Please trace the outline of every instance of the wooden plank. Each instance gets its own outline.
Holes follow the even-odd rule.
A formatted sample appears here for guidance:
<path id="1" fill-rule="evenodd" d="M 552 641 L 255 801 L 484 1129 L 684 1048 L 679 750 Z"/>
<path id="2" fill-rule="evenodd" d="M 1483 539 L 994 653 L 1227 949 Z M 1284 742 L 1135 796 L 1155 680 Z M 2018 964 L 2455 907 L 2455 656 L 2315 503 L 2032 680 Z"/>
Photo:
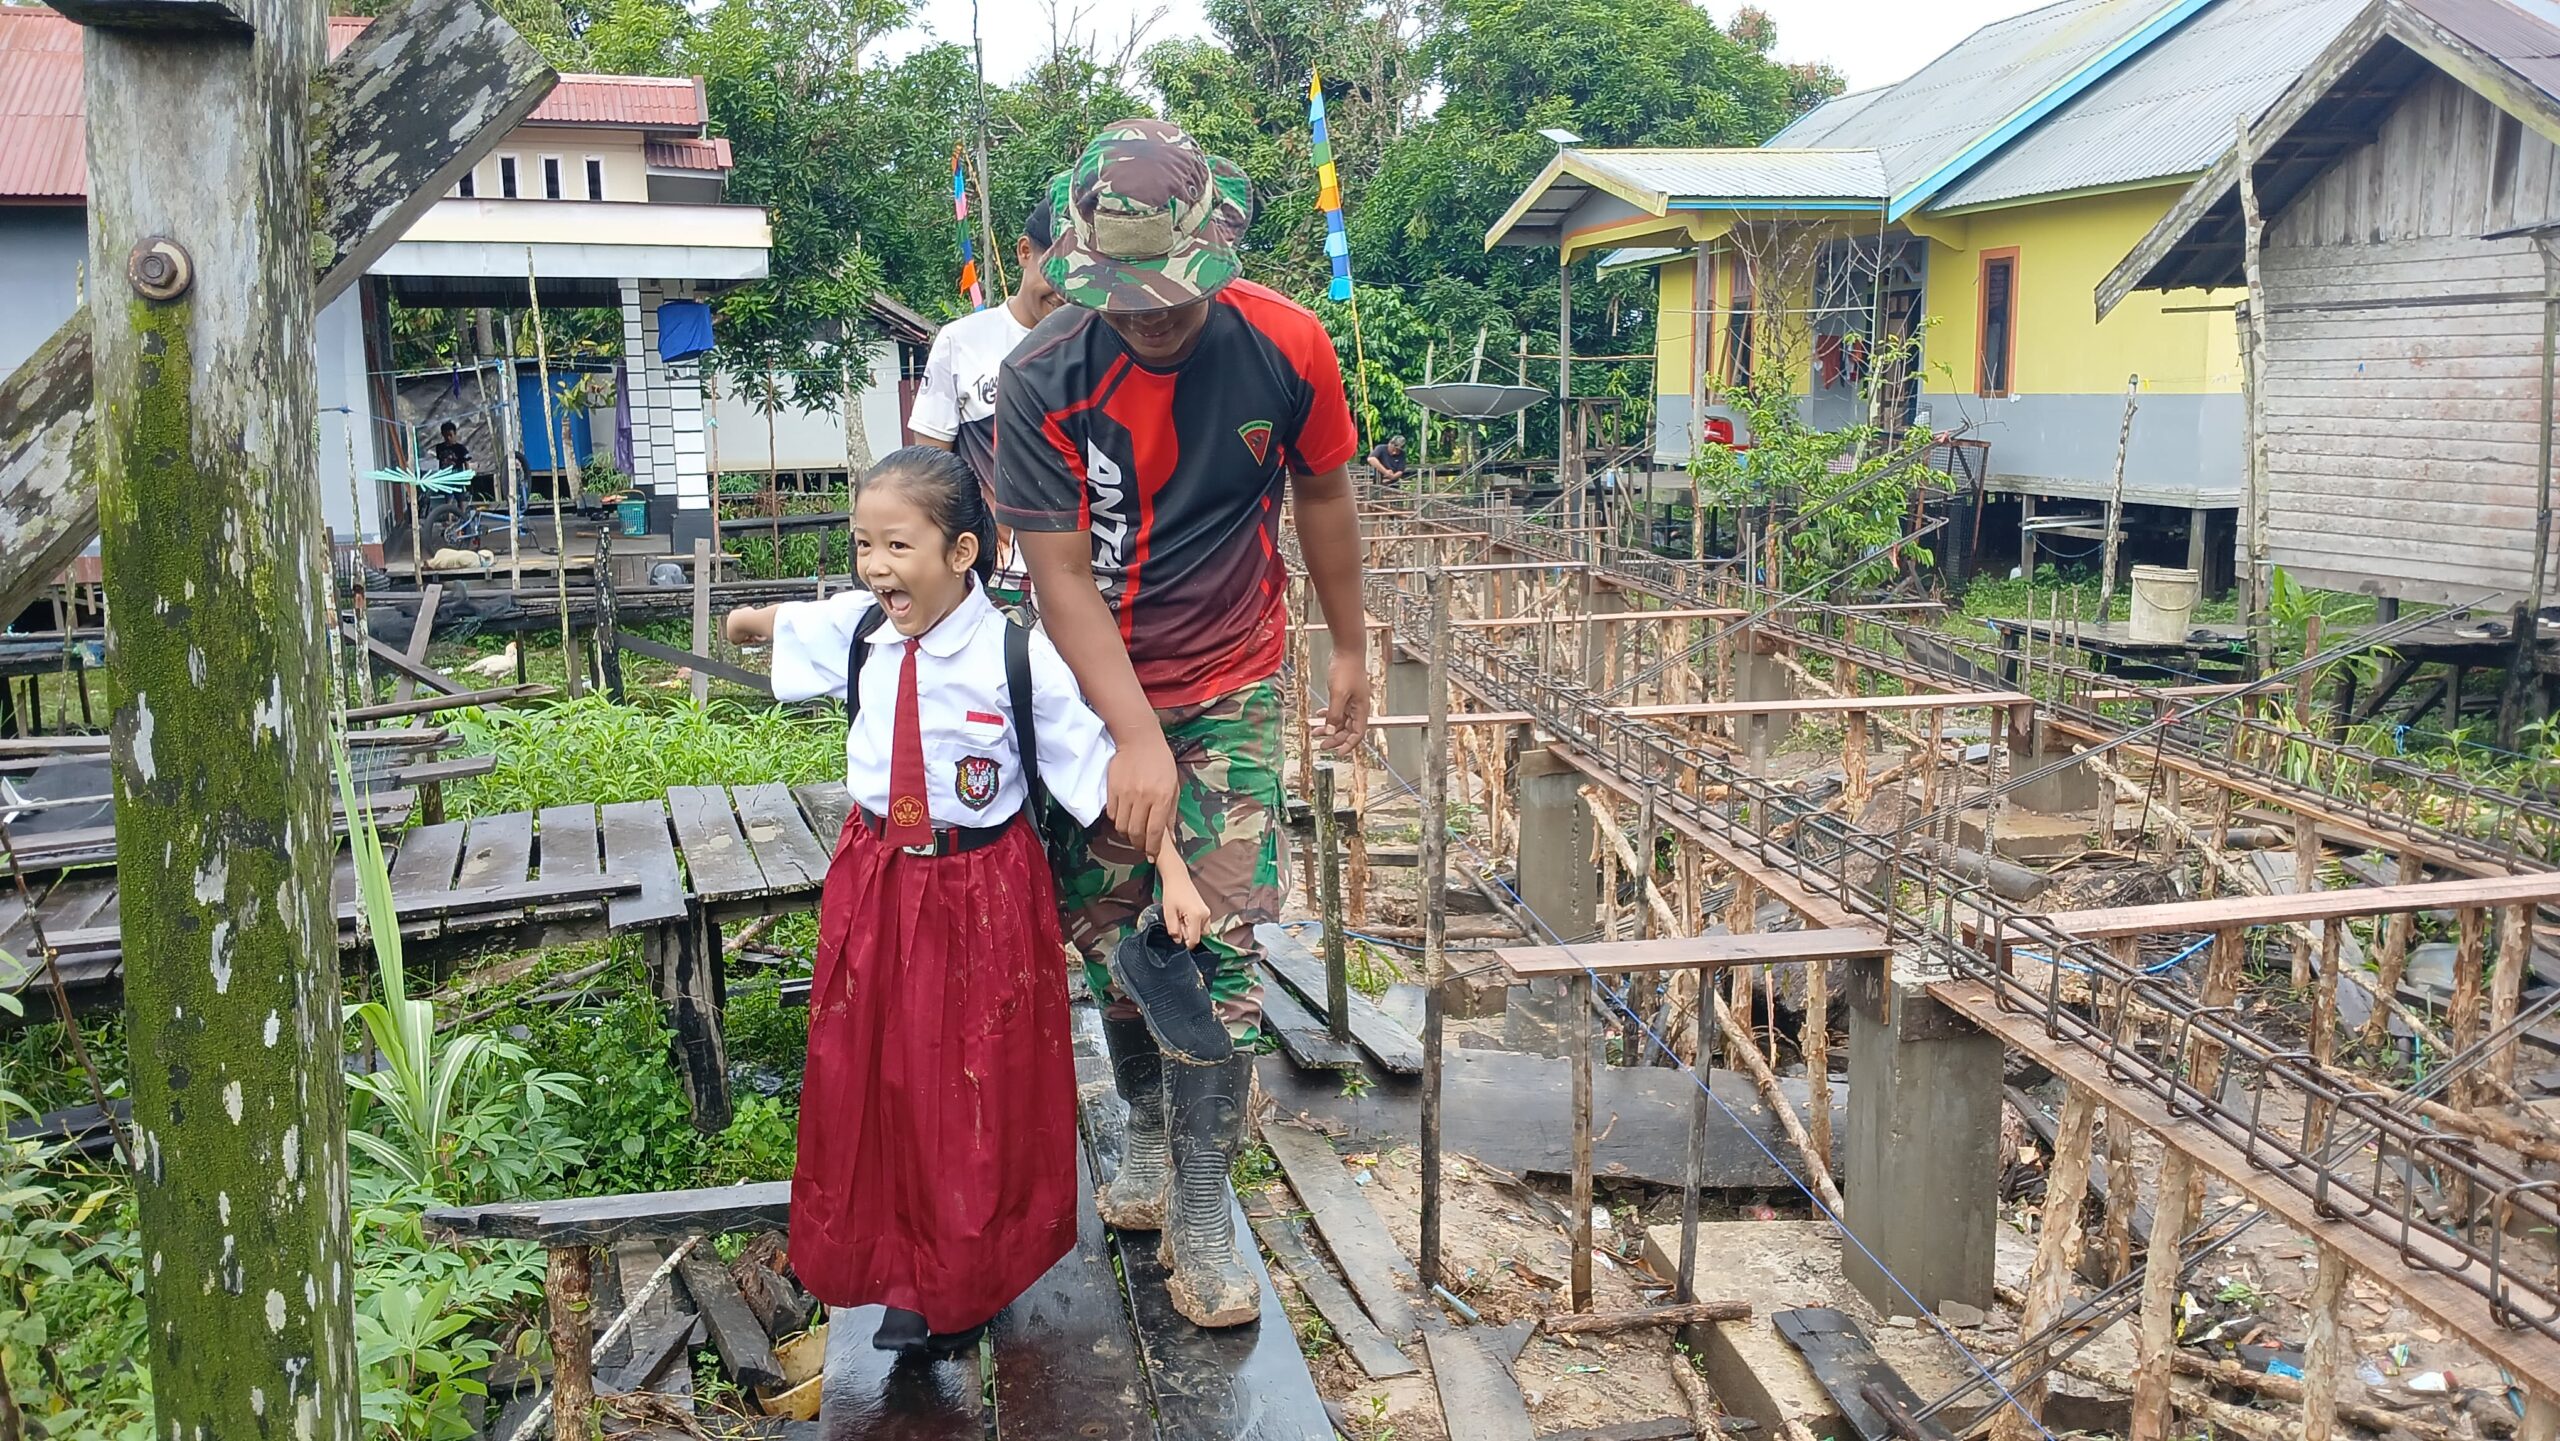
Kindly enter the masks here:
<path id="1" fill-rule="evenodd" d="M 831 854 L 839 843 L 850 812 L 850 798 L 841 780 L 801 785 L 794 788 L 793 793 L 816 836 Z"/>
<path id="2" fill-rule="evenodd" d="M 2084 939 L 2203 932 L 2258 925 L 2298 923 L 2388 914 L 2405 910 L 2457 909 L 2560 900 L 2560 871 L 2468 879 L 2404 886 L 2372 886 L 2283 895 L 2228 897 L 2203 901 L 2057 912 L 2042 918 L 2045 923 Z"/>
<path id="3" fill-rule="evenodd" d="M 2560 1341 L 2528 1329 L 2509 1329 L 2490 1324 L 2489 1301 L 2448 1275 L 2416 1268 L 2401 1260 L 2393 1244 L 2371 1237 L 2350 1223 L 2323 1216 L 2309 1196 L 2262 1173 L 2258 1163 L 2190 1119 L 2175 1115 L 2149 1095 L 2112 1081 L 2103 1062 L 2077 1046 L 2046 1036 L 2042 1022 L 2003 1009 L 1988 987 L 1972 980 L 1930 983 L 1930 995 L 2073 1084 L 2093 1089 L 2112 1114 L 2121 1114 L 2239 1190 L 2280 1223 L 2323 1246 L 2335 1248 L 2360 1273 L 2398 1295 L 2406 1304 L 2460 1335 L 2466 1343 L 2514 1376 L 2560 1375 Z M 2477 1269 L 2422 1228 L 2409 1232 L 2404 1244 L 2454 1270 Z"/>
<path id="4" fill-rule="evenodd" d="M 1492 954 L 1521 978 L 1580 975 L 1588 968 L 1604 972 L 1666 972 L 1695 968 L 1862 959 L 1888 956 L 1892 950 L 1883 933 L 1865 926 L 1592 944 L 1569 947 L 1498 947 Z"/>
<path id="5" fill-rule="evenodd" d="M 400 837 L 389 870 L 395 897 L 429 898 L 454 889 L 455 874 L 461 858 L 467 822 L 449 822 L 416 828 Z"/>
<path id="6" fill-rule="evenodd" d="M 694 895 L 706 902 L 760 896 L 771 888 L 747 843 L 726 789 L 715 785 L 671 788 L 667 799 L 668 813 Z"/>
<path id="7" fill-rule="evenodd" d="M 422 664 L 410 661 L 405 654 L 368 635 L 361 638 L 368 654 L 373 660 L 399 674 L 410 678 L 445 696 L 460 696 L 470 688 Z M 342 625 L 341 630 L 342 638 L 351 643 L 360 639 L 352 625 Z"/>
<path id="8" fill-rule="evenodd" d="M 1421 1044 L 1412 1033 L 1355 990 L 1347 1000 L 1354 1041 L 1383 1069 L 1399 1074 L 1419 1074 L 1422 1068 Z M 1279 977 L 1315 1017 L 1329 1020 L 1325 1008 L 1326 987 L 1322 962 L 1294 937 L 1275 924 L 1255 927 L 1256 938 L 1264 947 L 1264 961 L 1270 973 Z"/>
<path id="9" fill-rule="evenodd" d="M 880 1328 L 880 1306 L 837 1306 L 827 1311 L 827 1362 L 815 1435 L 845 1441 L 987 1441 L 986 1398 L 978 1383 L 978 1359 L 974 1354 L 957 1360 L 924 1362 L 870 1344 Z"/>
<path id="10" fill-rule="evenodd" d="M 445 593 L 441 583 L 430 583 L 421 594 L 413 618 L 412 631 L 404 649 L 405 660 L 414 665 L 423 667 L 431 642 L 435 618 Z M 404 675 L 395 686 L 393 701 L 397 703 L 411 700 L 416 694 L 416 680 Z"/>
<path id="11" fill-rule="evenodd" d="M 534 907 L 598 901 L 633 889 L 635 883 L 628 878 L 592 877 L 575 879 L 521 881 L 503 885 L 449 890 L 412 897 L 395 892 L 395 902 L 405 935 L 427 934 L 411 923 L 422 920 L 452 917 L 494 918 L 502 913 L 519 913 Z M 115 925 L 96 925 L 52 934 L 57 949 L 103 955 L 121 954 L 121 936 Z M 359 906 L 352 897 L 339 904 L 336 917 L 342 931 L 341 945 L 351 942 Z"/>
<path id="12" fill-rule="evenodd" d="M 2030 697 L 2011 691 L 1866 696 L 1853 698 L 1814 696 L 1756 701 L 1724 701 L 1614 707 L 1610 714 L 1636 720 L 1891 712 L 1896 713 L 1958 710 L 1981 707 L 2001 708 L 2030 702 Z M 1498 711 L 1494 712 L 1453 712 L 1448 721 L 1453 725 L 1524 725 L 1537 719 L 1528 712 Z M 1372 728 L 1414 728 L 1422 726 L 1427 718 L 1417 715 L 1388 715 L 1371 718 Z"/>
<path id="13" fill-rule="evenodd" d="M 1363 1372 L 1373 1379 L 1382 1380 L 1416 1373 L 1419 1367 L 1384 1336 L 1337 1278 L 1317 1259 L 1288 1219 L 1280 1217 L 1255 1217 L 1253 1231 L 1323 1318 Z"/>
<path id="14" fill-rule="evenodd" d="M 685 651 L 653 641 L 636 632 L 623 632 L 616 638 L 622 647 L 652 659 L 686 669 L 695 675 L 717 678 L 767 696 L 773 695 L 771 677 L 718 659 Z"/>
<path id="15" fill-rule="evenodd" d="M 1114 1273 L 1108 1235 L 1093 1206 L 1080 1200 L 1076 1248 L 1002 1311 L 992 1325 L 998 1434 L 1002 1441 L 1044 1441 L 1048 1438 L 1077 1438 L 1081 1441 L 1154 1441 L 1154 1429 L 1148 1418 L 1149 1394 L 1118 1277 Z M 1078 1158 L 1083 1175 L 1092 1176 L 1090 1154 Z"/>
<path id="16" fill-rule="evenodd" d="M 678 1263 L 679 1274 L 733 1380 L 748 1388 L 778 1385 L 784 1377 L 768 1336 L 749 1309 L 734 1280 L 716 1256 L 699 1247 Z"/>
<path id="17" fill-rule="evenodd" d="M 455 891 L 519 885 L 529 878 L 532 863 L 534 818 L 531 812 L 508 812 L 474 818 L 469 821 L 459 870 L 454 882 Z"/>
<path id="18" fill-rule="evenodd" d="M 437 713 L 464 708 L 486 708 L 522 700 L 546 698 L 556 693 L 556 688 L 547 685 L 530 684 L 464 692 L 459 694 L 421 697 L 411 701 L 352 708 L 346 712 L 346 719 L 351 724 Z"/>
<path id="19" fill-rule="evenodd" d="M 592 804 L 546 807 L 538 813 L 538 876 L 545 881 L 591 877 L 603 875 L 596 810 Z"/>
<path id="20" fill-rule="evenodd" d="M 671 1238 L 788 1228 L 791 1184 L 778 1181 L 716 1187 L 537 1202 L 515 1202 L 427 1211 L 422 1219 L 431 1234 L 442 1240 L 501 1239 L 530 1241 L 549 1247 L 578 1245 L 605 1246 L 633 1239 Z"/>
<path id="21" fill-rule="evenodd" d="M 601 831 L 606 875 L 640 881 L 638 894 L 617 896 L 608 908 L 609 926 L 618 931 L 663 923 L 685 915 L 686 894 L 664 806 L 657 801 L 608 804 L 602 808 Z"/>
<path id="22" fill-rule="evenodd" d="M 1283 1053 L 1295 1064 L 1305 1069 L 1347 1069 L 1361 1067 L 1361 1055 L 1356 1046 L 1335 1040 L 1323 1022 L 1316 1018 L 1266 967 L 1262 1002 L 1264 1031 L 1277 1039 Z"/>
<path id="23" fill-rule="evenodd" d="M 1155 1233 L 1112 1234 L 1125 1281 L 1146 1378 L 1152 1387 L 1159 1441 L 1299 1441 L 1331 1435 L 1331 1424 L 1285 1311 L 1256 1247 L 1241 1240 L 1251 1233 L 1242 1209 L 1231 1202 L 1240 1255 L 1257 1276 L 1263 1299 L 1260 1319 L 1242 1326 L 1212 1330 L 1195 1326 L 1172 1309 Z M 1088 1137 L 1102 1176 L 1116 1166 L 1125 1113 L 1109 1090 L 1107 1064 L 1087 1056 L 1079 1059 L 1079 1082 L 1088 1100 L 1085 1112 Z"/>
<path id="24" fill-rule="evenodd" d="M 731 792 L 744 835 L 769 886 L 777 893 L 816 890 L 823 884 L 830 862 L 829 848 L 820 842 L 787 787 L 777 783 L 737 786 Z"/>
<path id="25" fill-rule="evenodd" d="M 1350 1286 L 1385 1337 L 1410 1338 L 1420 1325 L 1406 1294 L 1420 1289 L 1418 1273 L 1400 1250 L 1377 1213 L 1343 1169 L 1341 1159 L 1328 1142 L 1313 1132 L 1284 1122 L 1262 1127 L 1263 1139 L 1279 1163 Z"/>
<path id="26" fill-rule="evenodd" d="M 1456 1330 L 1435 1330 L 1425 1338 L 1447 1436 L 1475 1441 L 1535 1441 L 1535 1431 L 1527 1413 L 1525 1400 L 1508 1369 L 1486 1352 L 1475 1333 Z"/>

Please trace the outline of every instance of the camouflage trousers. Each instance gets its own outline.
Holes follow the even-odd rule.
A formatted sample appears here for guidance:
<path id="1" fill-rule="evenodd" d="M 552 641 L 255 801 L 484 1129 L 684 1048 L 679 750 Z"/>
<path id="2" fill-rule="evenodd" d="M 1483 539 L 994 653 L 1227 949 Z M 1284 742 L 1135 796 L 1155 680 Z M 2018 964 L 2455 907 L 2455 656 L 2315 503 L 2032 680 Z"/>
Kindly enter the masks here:
<path id="1" fill-rule="evenodd" d="M 1252 928 L 1278 919 L 1282 812 L 1283 704 L 1275 684 L 1267 680 L 1202 705 L 1157 713 L 1177 767 L 1179 787 L 1173 834 L 1212 915 L 1206 946 L 1218 962 L 1207 986 L 1231 1035 L 1243 1044 L 1259 1041 L 1261 1006 L 1254 965 L 1261 952 Z M 1084 957 L 1088 986 L 1113 1018 L 1135 1018 L 1138 1010 L 1113 987 L 1106 960 L 1158 898 L 1156 865 L 1104 820 L 1090 830 L 1082 853 L 1061 863 L 1056 883 L 1067 941 Z"/>

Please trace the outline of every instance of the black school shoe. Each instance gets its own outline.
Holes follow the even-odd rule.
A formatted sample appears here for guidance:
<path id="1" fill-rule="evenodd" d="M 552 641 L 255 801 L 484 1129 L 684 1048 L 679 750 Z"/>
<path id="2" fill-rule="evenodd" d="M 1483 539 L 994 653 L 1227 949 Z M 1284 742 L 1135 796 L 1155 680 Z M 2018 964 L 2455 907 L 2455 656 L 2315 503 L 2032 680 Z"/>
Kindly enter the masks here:
<path id="1" fill-rule="evenodd" d="M 1120 991 L 1137 1006 L 1160 1048 L 1196 1065 L 1218 1065 L 1234 1053 L 1233 1042 L 1219 1018 L 1206 986 L 1206 974 L 1215 960 L 1205 948 L 1195 951 L 1182 946 L 1164 930 L 1160 909 L 1152 906 L 1142 916 L 1138 927 L 1110 956 L 1109 969 Z"/>
<path id="2" fill-rule="evenodd" d="M 887 1306 L 871 1341 L 875 1349 L 906 1354 L 921 1354 L 937 1359 L 948 1359 L 975 1352 L 986 1331 L 986 1322 L 957 1333 L 928 1333 L 925 1319 L 919 1312 Z"/>

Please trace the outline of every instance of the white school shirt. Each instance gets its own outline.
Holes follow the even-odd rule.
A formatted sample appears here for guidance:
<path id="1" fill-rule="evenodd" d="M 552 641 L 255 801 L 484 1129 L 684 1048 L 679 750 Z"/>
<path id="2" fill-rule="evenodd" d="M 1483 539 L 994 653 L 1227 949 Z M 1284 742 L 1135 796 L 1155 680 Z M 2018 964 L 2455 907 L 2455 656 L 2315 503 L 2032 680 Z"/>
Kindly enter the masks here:
<path id="1" fill-rule="evenodd" d="M 919 646 L 917 696 L 930 819 L 936 826 L 984 828 L 1003 824 L 1021 809 L 1025 795 L 1004 661 L 1006 619 L 975 582 L 955 609 L 919 638 L 905 638 L 884 621 L 872 631 L 860 679 L 861 703 L 847 741 L 847 787 L 852 801 L 876 817 L 886 814 L 899 679 L 908 646 Z M 1099 716 L 1086 704 L 1068 667 L 1045 636 L 1031 635 L 1029 656 L 1041 778 L 1058 801 L 1081 821 L 1091 825 L 1104 809 L 1106 769 L 1116 749 Z M 783 603 L 776 609 L 771 674 L 776 698 L 785 701 L 844 695 L 851 638 L 860 619 L 878 605 L 869 590 L 850 590 L 820 601 Z"/>

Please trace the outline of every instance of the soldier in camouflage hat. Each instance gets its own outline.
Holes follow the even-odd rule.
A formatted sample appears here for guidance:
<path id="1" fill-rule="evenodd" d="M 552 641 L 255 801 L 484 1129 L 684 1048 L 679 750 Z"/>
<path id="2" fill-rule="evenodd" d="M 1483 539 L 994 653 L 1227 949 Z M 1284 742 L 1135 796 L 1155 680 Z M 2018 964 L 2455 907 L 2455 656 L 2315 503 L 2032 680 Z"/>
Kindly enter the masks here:
<path id="1" fill-rule="evenodd" d="M 1109 125 L 1052 185 L 1058 230 L 1044 270 L 1065 301 L 1006 361 L 998 388 L 997 515 L 1015 530 L 1050 636 L 1119 745 L 1108 780 L 1110 815 L 1057 876 L 1067 938 L 1084 956 L 1129 1122 L 1121 1166 L 1098 1200 L 1103 1220 L 1122 1230 L 1161 1229 L 1175 1308 L 1201 1326 L 1239 1325 L 1260 1315 L 1260 1290 L 1233 1233 L 1226 1177 L 1242 1131 L 1252 1055 L 1261 1040 L 1255 926 L 1278 919 L 1284 711 L 1275 678 L 1286 652 L 1288 573 L 1278 541 L 1287 514 L 1334 644 L 1319 738 L 1336 751 L 1357 744 L 1369 707 L 1356 516 L 1346 466 L 1359 447 L 1332 338 L 1311 311 L 1241 276 L 1237 249 L 1252 219 L 1243 175 L 1171 125 L 1142 118 Z M 1218 1061 L 1163 1046 L 1106 964 L 1137 928 L 1158 887 L 1151 856 L 1169 832 L 1214 915 L 1201 957 L 1206 995 L 1235 1045 Z"/>

